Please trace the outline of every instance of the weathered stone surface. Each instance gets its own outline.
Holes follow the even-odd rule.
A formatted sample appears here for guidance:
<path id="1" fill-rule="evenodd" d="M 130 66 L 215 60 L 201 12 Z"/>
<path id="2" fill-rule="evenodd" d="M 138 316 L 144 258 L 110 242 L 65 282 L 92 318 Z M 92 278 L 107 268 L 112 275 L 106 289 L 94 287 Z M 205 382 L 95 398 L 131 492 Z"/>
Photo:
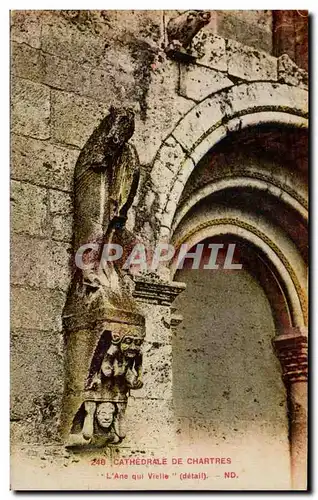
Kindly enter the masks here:
<path id="1" fill-rule="evenodd" d="M 56 190 L 51 189 L 48 191 L 49 197 L 49 209 L 50 213 L 55 215 L 58 214 L 71 214 L 73 211 L 73 203 L 72 196 L 68 193 Z"/>
<path id="2" fill-rule="evenodd" d="M 11 325 L 13 329 L 21 328 L 35 330 L 61 330 L 61 317 L 65 299 L 65 293 L 60 291 L 40 289 L 36 290 L 21 287 L 13 286 L 11 292 L 12 292 L 11 301 Z"/>
<path id="3" fill-rule="evenodd" d="M 151 70 L 151 81 L 146 96 L 147 112 L 146 116 L 147 120 L 143 120 L 137 114 L 136 119 L 136 127 L 132 142 L 136 145 L 141 163 L 148 164 L 152 161 L 162 143 L 184 114 L 196 104 L 192 101 L 181 96 L 176 95 L 176 90 L 179 84 L 179 70 L 178 63 L 160 57 L 155 64 L 155 68 Z"/>
<path id="4" fill-rule="evenodd" d="M 79 151 L 75 149 L 71 149 L 46 142 L 13 134 L 11 144 L 11 174 L 14 179 L 28 181 L 32 183 L 54 188 L 71 191 L 73 183 L 73 174 Z"/>
<path id="5" fill-rule="evenodd" d="M 144 301 L 140 301 L 139 305 L 141 312 L 145 315 L 146 321 L 146 330 L 147 332 L 146 339 L 148 343 L 170 344 L 172 334 L 170 326 L 170 308 L 167 306 L 162 306 L 155 304 L 151 304 Z"/>
<path id="6" fill-rule="evenodd" d="M 171 190 L 167 204 L 165 205 L 161 220 L 161 227 L 165 227 L 170 228 L 174 216 L 182 193 L 185 185 L 192 172 L 195 165 L 192 158 L 186 158 L 180 165 L 176 165 L 179 169 L 175 181 Z"/>
<path id="7" fill-rule="evenodd" d="M 25 43 L 35 48 L 39 48 L 41 44 L 41 25 L 43 18 L 43 11 L 35 11 L 29 10 L 25 11 L 21 10 L 11 11 L 11 39 L 20 43 Z"/>
<path id="8" fill-rule="evenodd" d="M 191 45 L 193 50 L 197 55 L 196 64 L 205 66 L 216 70 L 225 71 L 227 70 L 227 63 L 226 52 L 225 39 L 220 37 L 205 30 L 203 30 L 196 35 Z"/>
<path id="9" fill-rule="evenodd" d="M 136 84 L 134 74 L 134 62 L 131 58 L 128 50 L 121 56 L 117 54 L 116 66 L 119 74 L 119 78 L 114 78 L 112 73 L 117 70 L 113 67 L 111 72 L 108 68 L 95 68 L 89 62 L 81 63 L 67 59 L 63 59 L 50 54 L 44 54 L 45 68 L 43 82 L 50 86 L 70 92 L 74 92 L 89 97 L 102 100 L 109 106 L 118 104 L 119 100 L 124 105 L 130 103 L 135 94 L 137 102 Z M 124 68 L 120 66 L 120 61 L 124 61 L 128 67 Z"/>
<path id="10" fill-rule="evenodd" d="M 82 97 L 75 94 L 58 91 L 52 91 L 52 130 L 53 138 L 57 141 L 65 144 L 69 144 L 80 147 L 83 147 L 87 140 L 101 120 L 108 112 L 108 106 L 103 103 L 100 103 L 88 98 Z"/>
<path id="11" fill-rule="evenodd" d="M 44 67 L 43 82 L 52 87 L 70 92 L 78 93 L 84 95 L 88 93 L 91 81 L 90 74 L 91 76 L 92 66 L 88 63 L 81 63 L 69 59 L 65 59 L 58 55 L 49 54 L 43 53 L 44 63 Z"/>
<path id="12" fill-rule="evenodd" d="M 25 43 L 19 43 L 12 41 L 11 44 L 11 69 L 12 75 L 19 77 L 28 79 L 34 81 L 32 82 L 44 83 L 43 80 L 45 68 L 45 59 L 43 54 L 40 50 L 33 47 Z"/>
<path id="13" fill-rule="evenodd" d="M 73 230 L 73 201 L 71 196 L 67 193 L 55 190 L 49 190 L 49 211 L 51 219 L 52 238 L 58 240 L 64 241 L 71 242 Z"/>
<path id="14" fill-rule="evenodd" d="M 33 185 L 13 180 L 11 183 L 11 217 L 12 231 L 16 233 L 21 233 L 33 235 L 43 236 L 47 234 L 48 230 L 47 190 Z"/>
<path id="15" fill-rule="evenodd" d="M 272 27 L 272 10 L 241 10 L 232 10 L 220 11 L 218 12 L 219 16 L 234 16 L 238 20 L 243 21 L 247 23 L 251 23 L 255 26 L 268 32 L 271 33 Z"/>
<path id="16" fill-rule="evenodd" d="M 131 57 L 127 47 L 121 58 L 118 53 L 115 68 L 110 71 L 110 66 L 105 68 L 96 68 L 88 62 L 82 63 L 69 59 L 62 58 L 60 55 L 49 54 L 24 44 L 20 44 L 12 42 L 11 50 L 12 56 L 12 74 L 20 77 L 29 79 L 49 86 L 58 89 L 105 101 L 109 105 L 118 103 L 118 101 L 129 103 L 135 94 L 137 102 L 138 93 L 136 87 L 134 73 L 134 61 Z M 117 70 L 119 74 L 119 78 L 114 78 L 112 73 Z M 125 62 L 126 67 L 124 69 L 122 62 Z"/>
<path id="17" fill-rule="evenodd" d="M 57 419 L 59 411 L 59 396 L 63 389 L 63 360 L 60 335 L 56 332 L 29 330 L 14 330 L 11 335 L 11 418 L 19 420 L 34 415 L 39 428 L 45 419 L 48 427 Z M 56 439 L 55 435 L 57 427 L 51 429 L 51 438 Z"/>
<path id="18" fill-rule="evenodd" d="M 287 54 L 283 54 L 277 59 L 278 67 L 278 81 L 284 83 L 296 86 L 303 88 L 308 89 L 308 73 L 304 70 L 298 67 L 291 59 Z"/>
<path id="19" fill-rule="evenodd" d="M 11 123 L 13 132 L 41 139 L 48 139 L 50 136 L 50 89 L 43 85 L 19 78 L 14 78 L 12 82 L 11 91 Z"/>
<path id="20" fill-rule="evenodd" d="M 165 190 L 165 187 L 169 186 L 173 177 L 174 173 L 174 166 L 176 159 L 182 156 L 182 150 L 180 146 L 177 142 L 173 137 L 169 137 L 167 141 L 163 145 L 160 149 L 159 153 L 154 164 L 154 167 L 151 173 L 151 179 L 154 186 L 156 190 L 161 187 L 161 191 Z M 156 168 L 156 163 L 161 164 L 161 169 Z M 165 186 L 160 186 L 164 180 Z"/>
<path id="21" fill-rule="evenodd" d="M 93 68 L 90 73 L 90 77 L 88 86 L 85 92 L 90 97 L 105 101 L 109 104 L 118 105 L 119 101 L 123 105 L 131 105 L 136 101 L 136 108 L 137 110 L 138 92 L 138 84 L 135 80 L 134 73 L 134 62 L 129 53 L 128 52 L 122 57 L 129 65 L 129 71 L 118 68 L 119 78 L 114 78 L 106 68 Z"/>
<path id="22" fill-rule="evenodd" d="M 110 68 L 114 63 L 117 68 L 119 61 L 128 67 L 129 59 L 120 56 L 116 58 L 117 53 L 122 55 L 126 50 L 125 45 L 132 54 L 146 44 L 152 46 L 162 40 L 163 36 L 162 11 L 95 11 L 81 11 L 79 16 L 68 16 L 62 11 L 51 11 L 43 20 L 41 37 L 42 49 L 46 52 L 60 55 L 61 57 L 74 60 L 82 64 L 87 62 L 96 67 L 103 66 Z"/>
<path id="23" fill-rule="evenodd" d="M 244 84 L 230 88 L 227 92 L 227 96 L 225 100 L 227 109 L 226 112 L 230 115 L 237 113 L 243 110 L 253 110 L 253 108 L 280 108 L 284 111 L 290 110 L 294 113 L 303 115 L 308 113 L 308 95 L 305 90 L 282 84 L 278 84 L 266 82 L 248 84 Z"/>
<path id="24" fill-rule="evenodd" d="M 155 193 L 158 195 L 160 209 L 163 209 L 166 203 L 168 194 L 172 186 L 175 175 L 174 168 L 176 163 L 179 163 L 184 156 L 184 153 L 180 145 L 173 137 L 169 137 L 160 149 L 159 153 L 154 163 L 151 173 L 151 179 Z"/>
<path id="25" fill-rule="evenodd" d="M 89 30 L 82 30 L 75 24 L 64 17 L 61 11 L 49 11 L 42 21 L 41 40 L 41 48 L 46 52 L 53 54 L 57 54 L 64 58 L 72 59 L 77 61 L 81 64 L 86 63 L 97 65 L 102 57 L 104 47 L 103 38 L 98 36 Z"/>
<path id="26" fill-rule="evenodd" d="M 71 243 L 72 239 L 73 231 L 73 215 L 55 215 L 52 220 L 52 239 L 66 242 Z"/>
<path id="27" fill-rule="evenodd" d="M 226 49 L 228 64 L 228 74 L 250 81 L 255 80 L 266 80 L 277 81 L 277 59 L 264 52 L 257 51 L 231 40 L 227 41 Z"/>
<path id="28" fill-rule="evenodd" d="M 225 88 L 232 86 L 233 82 L 223 74 L 203 66 L 189 65 L 189 66 L 180 66 L 180 93 L 182 96 L 190 98 L 197 101 L 201 101 L 211 94 L 215 93 Z"/>
<path id="29" fill-rule="evenodd" d="M 41 240 L 24 235 L 13 235 L 11 242 L 12 248 L 11 271 L 11 282 L 15 285 L 21 285 L 33 287 L 40 287 L 66 291 L 69 285 L 70 277 L 69 261 L 70 255 L 70 247 L 62 243 L 57 242 L 50 240 Z"/>

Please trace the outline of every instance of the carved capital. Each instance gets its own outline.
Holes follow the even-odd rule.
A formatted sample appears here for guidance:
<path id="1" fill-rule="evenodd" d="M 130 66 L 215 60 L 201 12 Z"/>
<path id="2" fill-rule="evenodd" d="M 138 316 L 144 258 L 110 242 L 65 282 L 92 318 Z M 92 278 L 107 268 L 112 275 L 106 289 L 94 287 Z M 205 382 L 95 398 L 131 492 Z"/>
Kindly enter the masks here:
<path id="1" fill-rule="evenodd" d="M 273 344 L 278 357 L 281 363 L 283 371 L 283 379 L 285 383 L 291 383 L 307 381 L 308 376 L 307 343 L 307 336 L 304 331 L 299 328 L 292 328 L 283 334 L 280 335 L 273 340 Z"/>
<path id="2" fill-rule="evenodd" d="M 186 284 L 179 282 L 162 282 L 158 280 L 149 278 L 141 277 L 134 277 L 135 288 L 133 292 L 133 296 L 139 299 L 147 302 L 170 306 L 178 295 L 186 288 Z"/>

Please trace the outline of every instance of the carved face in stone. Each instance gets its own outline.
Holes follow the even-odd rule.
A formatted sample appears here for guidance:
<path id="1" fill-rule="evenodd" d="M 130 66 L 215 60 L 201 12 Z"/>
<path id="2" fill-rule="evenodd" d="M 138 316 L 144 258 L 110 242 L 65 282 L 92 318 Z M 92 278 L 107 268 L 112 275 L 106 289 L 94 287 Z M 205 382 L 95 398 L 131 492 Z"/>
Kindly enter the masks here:
<path id="1" fill-rule="evenodd" d="M 101 403 L 98 407 L 96 411 L 96 419 L 100 427 L 105 428 L 109 428 L 112 424 L 115 410 L 115 406 L 111 403 L 107 403 Z"/>
<path id="2" fill-rule="evenodd" d="M 125 357 L 132 358 L 136 357 L 140 352 L 143 341 L 143 339 L 139 337 L 135 337 L 130 335 L 125 335 L 119 345 L 121 351 L 124 355 Z"/>

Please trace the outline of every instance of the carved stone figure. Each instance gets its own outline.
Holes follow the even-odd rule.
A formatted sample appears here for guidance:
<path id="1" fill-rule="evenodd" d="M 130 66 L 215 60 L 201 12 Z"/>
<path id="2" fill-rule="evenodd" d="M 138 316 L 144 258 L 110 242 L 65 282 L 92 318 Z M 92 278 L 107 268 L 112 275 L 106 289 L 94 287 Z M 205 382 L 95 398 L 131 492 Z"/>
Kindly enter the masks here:
<path id="1" fill-rule="evenodd" d="M 119 226 L 125 223 L 128 210 L 132 203 L 137 190 L 139 178 L 139 162 L 135 148 L 128 141 L 134 133 L 134 113 L 129 109 L 111 107 L 108 115 L 104 118 L 88 140 L 79 157 L 76 165 L 74 178 L 75 200 L 75 222 L 74 226 L 75 232 L 75 250 L 85 243 L 100 242 L 109 236 L 111 228 L 115 225 Z"/>
<path id="2" fill-rule="evenodd" d="M 100 266 L 101 251 L 105 243 L 116 242 L 126 246 L 132 236 L 124 227 L 128 212 L 137 190 L 139 178 L 139 163 L 136 150 L 127 142 L 134 132 L 134 116 L 131 110 L 112 107 L 85 145 L 77 161 L 74 178 L 74 212 L 74 254 L 82 245 L 94 243 L 97 249 L 86 251 L 87 269 L 76 269 L 69 291 L 63 315 L 65 346 L 65 385 L 61 429 L 67 445 L 71 447 L 98 446 L 121 442 L 124 437 L 124 416 L 130 390 L 142 388 L 141 372 L 142 368 L 141 346 L 145 336 L 145 319 L 139 312 L 137 303 L 129 286 L 132 282 L 112 262 Z"/>
<path id="3" fill-rule="evenodd" d="M 187 11 L 169 21 L 167 26 L 168 46 L 166 50 L 167 53 L 170 57 L 186 61 L 192 61 L 197 56 L 188 49 L 194 37 L 199 31 L 203 27 L 210 22 L 211 15 L 209 11 L 191 10 L 192 11 Z"/>
<path id="4" fill-rule="evenodd" d="M 100 268 L 100 261 L 103 245 L 111 242 L 115 236 L 117 244 L 123 236 L 127 239 L 127 233 L 123 229 L 127 218 L 127 214 L 137 190 L 139 179 L 139 162 L 136 150 L 128 141 L 134 132 L 134 113 L 129 109 L 111 107 L 108 115 L 104 118 L 88 140 L 79 157 L 75 168 L 74 181 L 74 254 L 85 244 L 95 244 L 95 248 L 85 252 L 85 262 L 91 269 L 86 269 L 82 272 L 76 271 L 73 281 L 73 286 L 96 290 L 104 286 L 112 288 L 119 288 L 117 273 L 113 265 L 108 265 L 108 271 Z M 68 298 L 74 301 L 74 293 Z"/>

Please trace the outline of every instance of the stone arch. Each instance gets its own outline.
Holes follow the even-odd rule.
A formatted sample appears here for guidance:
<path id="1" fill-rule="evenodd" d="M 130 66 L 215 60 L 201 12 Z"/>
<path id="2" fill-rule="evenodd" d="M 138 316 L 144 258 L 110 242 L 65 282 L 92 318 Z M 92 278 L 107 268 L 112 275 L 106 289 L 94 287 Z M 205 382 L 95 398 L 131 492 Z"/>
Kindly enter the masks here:
<path id="1" fill-rule="evenodd" d="M 223 190 L 237 188 L 253 188 L 259 191 L 265 191 L 269 193 L 273 196 L 283 201 L 288 207 L 294 209 L 305 223 L 308 219 L 308 212 L 306 206 L 299 198 L 296 193 L 286 192 L 281 186 L 277 186 L 274 179 L 264 179 L 247 176 L 236 176 L 220 179 L 204 186 L 198 189 L 177 208 L 171 228 L 172 234 L 175 230 L 181 221 L 194 206 L 205 198 Z"/>
<path id="2" fill-rule="evenodd" d="M 156 241 L 165 241 L 169 240 L 173 218 L 184 187 L 189 177 L 201 158 L 214 146 L 220 141 L 233 132 L 257 125 L 264 124 L 273 124 L 299 128 L 308 128 L 308 93 L 304 89 L 283 84 L 266 82 L 253 82 L 239 84 L 204 99 L 190 110 L 180 121 L 161 146 L 154 160 L 151 173 L 152 188 L 158 198 L 156 204 L 154 216 L 156 220 L 157 233 L 153 236 Z"/>
<path id="3" fill-rule="evenodd" d="M 188 227 L 179 228 L 172 238 L 172 242 L 177 249 L 182 244 L 186 243 L 189 249 L 205 239 L 219 236 L 232 235 L 251 244 L 261 252 L 269 263 L 287 301 L 291 319 L 291 326 L 302 327 L 307 324 L 308 307 L 306 293 L 306 274 L 305 270 L 296 265 L 299 260 L 298 250 L 284 237 L 283 233 L 279 234 L 276 229 L 272 232 L 269 225 L 260 223 L 260 219 L 254 220 L 251 216 L 245 217 L 243 215 L 228 211 L 222 215 L 206 216 L 201 220 L 197 218 L 192 218 Z M 171 266 L 171 278 L 175 274 L 176 266 L 175 260 Z"/>

